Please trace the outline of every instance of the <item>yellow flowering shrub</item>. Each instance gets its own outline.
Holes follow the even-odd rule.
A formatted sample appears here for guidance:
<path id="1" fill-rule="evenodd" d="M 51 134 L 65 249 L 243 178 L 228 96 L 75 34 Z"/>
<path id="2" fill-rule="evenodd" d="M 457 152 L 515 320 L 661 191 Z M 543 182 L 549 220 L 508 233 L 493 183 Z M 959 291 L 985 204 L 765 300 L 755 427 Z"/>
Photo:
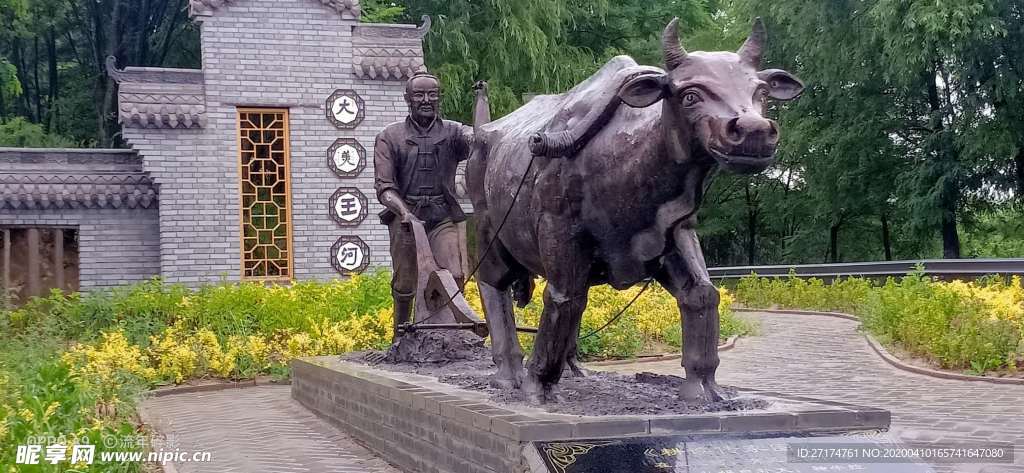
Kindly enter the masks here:
<path id="1" fill-rule="evenodd" d="M 235 365 L 238 378 L 251 378 L 266 371 L 270 366 L 270 344 L 263 337 L 251 335 L 245 337 L 235 335 L 228 337 L 227 344 L 227 351 L 235 355 Z"/>
<path id="2" fill-rule="evenodd" d="M 223 378 L 228 378 L 234 370 L 236 365 L 235 361 L 237 353 L 232 352 L 230 346 L 223 350 L 216 335 L 208 329 L 202 329 L 192 337 L 192 344 L 196 349 L 199 368 L 200 372 L 208 371 L 217 376 Z"/>
<path id="3" fill-rule="evenodd" d="M 134 376 L 147 381 L 154 379 L 156 375 L 155 371 L 150 367 L 141 348 L 130 344 L 121 331 L 103 333 L 99 342 L 94 345 L 75 344 L 70 350 L 63 354 L 62 359 L 69 367 L 72 375 L 81 377 L 99 385 L 111 385 L 124 382 L 125 376 Z"/>
<path id="4" fill-rule="evenodd" d="M 159 336 L 151 336 L 149 354 L 157 374 L 160 379 L 181 383 L 190 378 L 196 373 L 199 361 L 199 355 L 189 341 L 189 338 L 182 326 L 173 326 L 168 328 Z"/>
<path id="5" fill-rule="evenodd" d="M 178 383 L 200 378 L 246 379 L 265 374 L 286 374 L 288 361 L 297 357 L 338 354 L 355 350 L 384 349 L 391 343 L 393 320 L 387 276 L 376 274 L 328 283 L 298 282 L 288 286 L 252 283 L 211 285 L 193 292 L 153 281 L 126 291 L 124 300 L 114 300 L 114 305 L 139 318 L 136 322 L 105 331 L 96 343 L 74 345 L 62 358 L 74 376 L 100 384 L 116 385 L 117 376 L 134 378 L 149 384 Z M 623 316 L 598 333 L 579 341 L 579 352 L 590 358 L 627 357 L 644 350 L 665 350 L 666 345 L 678 348 L 681 343 L 680 318 L 674 297 L 654 283 Z M 580 335 L 590 334 L 606 324 L 642 289 L 638 286 L 622 292 L 603 285 L 591 289 Z M 536 327 L 540 321 L 544 280 L 538 280 L 533 299 L 525 309 L 516 309 L 518 324 Z M 750 326 L 731 316 L 732 295 L 723 289 L 721 307 L 723 336 L 750 331 Z M 116 412 L 123 407 L 113 391 L 104 396 L 91 414 Z M 465 290 L 466 300 L 482 316 L 478 286 L 470 281 Z M 532 347 L 534 334 L 519 334 L 526 350 Z M 145 324 L 144 316 L 155 314 L 167 323 Z M 39 416 L 47 406 L 40 406 L 32 415 Z M 148 334 L 139 327 L 149 327 Z"/>

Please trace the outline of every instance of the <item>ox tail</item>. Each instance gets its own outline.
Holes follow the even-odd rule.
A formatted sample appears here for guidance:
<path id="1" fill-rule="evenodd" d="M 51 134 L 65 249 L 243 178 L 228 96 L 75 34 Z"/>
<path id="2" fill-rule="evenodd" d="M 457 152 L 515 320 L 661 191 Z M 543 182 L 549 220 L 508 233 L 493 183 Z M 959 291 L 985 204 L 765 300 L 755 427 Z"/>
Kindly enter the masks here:
<path id="1" fill-rule="evenodd" d="M 475 98 L 473 118 L 473 126 L 475 132 L 479 132 L 481 127 L 491 121 L 490 108 L 488 94 L 488 84 L 484 81 L 479 81 L 474 84 L 473 88 L 475 92 Z"/>

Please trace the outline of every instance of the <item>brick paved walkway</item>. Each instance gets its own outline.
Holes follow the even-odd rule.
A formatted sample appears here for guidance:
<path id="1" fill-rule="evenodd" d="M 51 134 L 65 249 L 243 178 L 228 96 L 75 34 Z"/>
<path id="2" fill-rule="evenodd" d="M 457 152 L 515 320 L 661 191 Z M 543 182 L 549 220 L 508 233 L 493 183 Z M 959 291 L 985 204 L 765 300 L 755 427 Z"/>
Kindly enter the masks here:
<path id="1" fill-rule="evenodd" d="M 292 400 L 290 396 L 290 386 L 260 386 L 209 393 L 182 394 L 146 400 L 142 407 L 142 418 L 165 436 L 170 451 L 179 448 L 183 451 L 210 451 L 213 461 L 208 463 L 175 463 L 172 468 L 181 473 L 262 473 L 266 472 L 359 473 L 397 473 L 399 472 Z"/>
<path id="2" fill-rule="evenodd" d="M 858 322 L 838 318 L 810 315 L 758 313 L 744 313 L 739 316 L 758 320 L 761 326 L 760 336 L 738 339 L 735 349 L 722 353 L 718 379 L 721 383 L 890 409 L 893 415 L 893 433 L 901 438 L 943 442 L 984 441 L 1012 442 L 1016 445 L 1015 465 L 958 465 L 950 469 L 943 467 L 938 471 L 977 472 L 1024 472 L 1024 386 L 1005 385 L 938 379 L 897 370 L 880 359 L 856 330 Z M 615 366 L 601 368 L 622 372 L 647 371 L 681 375 L 678 360 Z"/>

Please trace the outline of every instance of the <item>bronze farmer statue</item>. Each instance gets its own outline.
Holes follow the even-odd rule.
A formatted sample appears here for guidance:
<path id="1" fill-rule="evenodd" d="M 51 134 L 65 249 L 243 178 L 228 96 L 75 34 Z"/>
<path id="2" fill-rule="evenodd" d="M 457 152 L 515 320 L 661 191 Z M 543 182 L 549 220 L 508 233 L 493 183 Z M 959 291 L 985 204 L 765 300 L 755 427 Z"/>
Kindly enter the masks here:
<path id="1" fill-rule="evenodd" d="M 625 55 L 613 59 L 594 75 L 565 94 L 537 97 L 508 116 L 488 124 L 478 101 L 474 152 L 467 169 L 467 182 L 474 206 L 481 245 L 497 238 L 477 274 L 493 345 L 497 386 L 520 385 L 536 400 L 549 399 L 567 361 L 572 359 L 590 286 L 607 284 L 622 290 L 652 277 L 676 297 L 684 333 L 683 365 L 687 376 L 680 395 L 691 401 L 716 401 L 724 395 L 716 380 L 719 335 L 718 292 L 710 281 L 696 233 L 696 214 L 709 180 L 717 169 L 746 174 L 761 172 L 773 163 L 779 135 L 776 123 L 763 117 L 768 99 L 791 100 L 804 89 L 799 80 L 781 69 L 759 69 L 766 38 L 764 25 L 757 19 L 749 38 L 737 52 L 686 52 L 678 41 L 677 20 L 671 22 L 662 35 L 665 70 L 641 65 Z M 514 289 L 527 287 L 534 276 L 547 278 L 543 313 L 532 356 L 523 380 L 523 355 L 517 341 L 511 303 Z M 507 211 L 509 219 L 498 232 Z M 521 193 L 513 199 L 522 181 Z"/>
<path id="2" fill-rule="evenodd" d="M 472 140 L 472 129 L 459 123 L 441 119 L 439 115 L 440 83 L 436 77 L 425 73 L 417 73 L 407 82 L 405 99 L 409 107 L 409 115 L 405 120 L 388 125 L 377 137 L 374 151 L 375 187 L 378 199 L 387 209 L 381 214 L 381 222 L 388 225 L 393 269 L 392 288 L 395 328 L 410 321 L 417 284 L 417 256 L 415 242 L 410 226 L 413 221 L 423 222 L 431 250 L 438 266 L 449 271 L 460 288 L 464 283 L 458 234 L 455 224 L 466 219 L 454 196 L 455 176 L 458 163 L 467 158 Z"/>

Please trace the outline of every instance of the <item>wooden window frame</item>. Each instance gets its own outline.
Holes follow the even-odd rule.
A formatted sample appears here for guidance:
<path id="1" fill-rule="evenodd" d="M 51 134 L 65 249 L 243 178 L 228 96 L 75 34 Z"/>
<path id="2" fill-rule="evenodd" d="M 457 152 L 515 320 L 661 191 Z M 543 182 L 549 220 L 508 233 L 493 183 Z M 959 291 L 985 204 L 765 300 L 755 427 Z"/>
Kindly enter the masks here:
<path id="1" fill-rule="evenodd" d="M 286 108 L 264 107 L 241 107 L 236 107 L 236 135 L 238 178 L 239 240 L 240 244 L 239 263 L 241 281 L 273 282 L 292 282 L 295 278 L 294 251 L 295 252 L 293 235 L 295 220 L 292 208 L 291 163 L 292 158 L 290 143 L 290 110 Z M 246 276 L 245 237 L 246 222 L 244 218 L 243 175 L 243 151 L 242 118 L 243 113 L 278 113 L 283 114 L 283 124 L 285 167 L 285 208 L 287 215 L 286 241 L 287 247 L 287 276 Z"/>

